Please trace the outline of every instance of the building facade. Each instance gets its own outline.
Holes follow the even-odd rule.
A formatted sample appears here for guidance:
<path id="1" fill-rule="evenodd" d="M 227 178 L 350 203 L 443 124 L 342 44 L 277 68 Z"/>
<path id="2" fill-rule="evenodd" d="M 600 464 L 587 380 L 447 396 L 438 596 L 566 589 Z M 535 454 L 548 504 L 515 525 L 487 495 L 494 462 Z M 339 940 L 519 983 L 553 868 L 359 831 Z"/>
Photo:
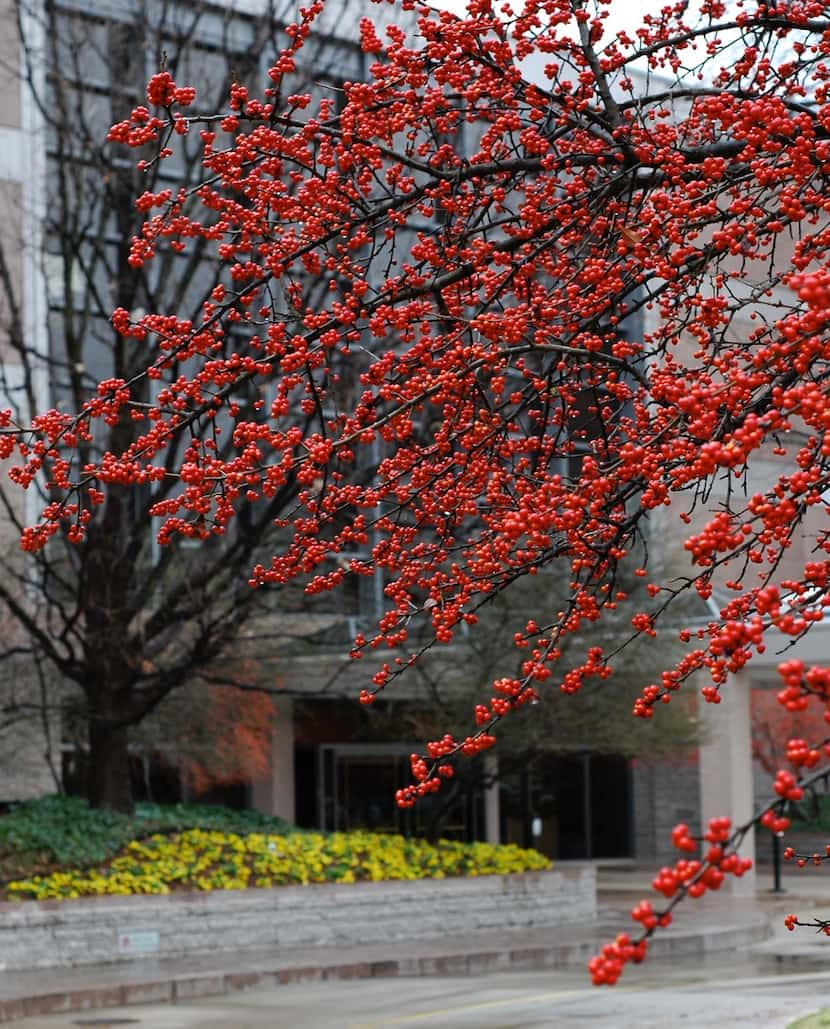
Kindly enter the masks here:
<path id="1" fill-rule="evenodd" d="M 437 701 L 450 713 L 475 685 L 473 640 L 462 639 L 369 713 L 354 702 L 371 671 L 344 656 L 356 631 L 376 621 L 383 609 L 383 582 L 356 577 L 323 604 L 284 591 L 267 596 L 232 637 L 219 662 L 228 676 L 250 675 L 271 694 L 277 712 L 267 774 L 243 786 L 216 788 L 212 796 L 250 804 L 299 824 L 329 829 L 364 827 L 532 843 L 559 859 L 663 858 L 669 851 L 671 826 L 728 811 L 738 818 L 753 804 L 748 701 L 752 684 L 770 681 L 774 659 L 756 665 L 746 682 L 736 682 L 699 750 L 688 749 L 652 762 L 596 745 L 589 734 L 552 745 L 516 744 L 517 763 L 495 756 L 475 767 L 466 787 L 407 813 L 394 807 L 394 790 L 408 782 L 408 757 L 430 729 L 425 714 Z M 255 81 L 263 76 L 289 13 L 246 3 L 232 12 L 222 6 L 146 5 L 60 0 L 34 6 L 3 0 L 2 23 L 15 29 L 2 34 L 0 109 L 0 203 L 4 207 L 0 303 L 3 332 L 3 393 L 24 422 L 29 410 L 74 402 L 77 392 L 111 371 L 114 351 L 108 313 L 128 296 L 130 309 L 173 309 L 198 303 L 210 271 L 171 257 L 139 284 L 124 277 L 125 236 L 135 227 L 132 200 L 143 184 L 131 168 L 131 155 L 107 158 L 104 189 L 98 150 L 109 126 L 142 99 L 143 84 L 164 60 L 217 106 L 230 78 Z M 17 673 L 15 627 L 3 661 L 6 684 L 26 682 L 24 700 L 5 703 L 17 720 L 0 739 L 1 801 L 8 802 L 52 790 L 57 767 L 80 783 L 83 744 L 71 736 L 65 705 L 55 700 L 63 681 L 29 637 L 18 645 L 30 670 L 39 659 L 31 684 Z M 342 82 L 366 74 L 355 31 L 364 6 L 357 1 L 330 6 L 305 70 L 313 89 L 336 91 Z M 160 800 L 188 796 L 187 778 L 175 773 L 175 749 L 163 738 L 156 749 L 145 743 L 134 764 L 136 789 Z M 682 540 L 675 525 L 656 516 L 653 529 L 666 565 L 682 570 Z M 16 526 L 36 516 L 38 501 L 10 494 L 2 544 L 12 553 Z M 21 603 L 36 606 L 45 571 L 18 567 Z M 187 181 L 193 169 L 185 160 L 167 170 L 171 183 Z M 145 527 L 147 568 L 165 564 Z M 184 575 L 203 560 L 196 549 L 179 554 Z M 776 473 L 774 458 L 752 471 L 763 482 Z M 56 630 L 49 617 L 34 621 L 47 633 L 71 633 L 66 624 Z M 49 582 L 56 611 L 63 595 Z M 25 732 L 14 708 L 27 710 Z M 44 688 L 38 676 L 51 667 L 51 678 Z M 820 633 L 809 642 L 823 652 Z M 647 321 L 629 331 L 649 331 Z M 165 733 L 162 705 L 158 733 Z"/>

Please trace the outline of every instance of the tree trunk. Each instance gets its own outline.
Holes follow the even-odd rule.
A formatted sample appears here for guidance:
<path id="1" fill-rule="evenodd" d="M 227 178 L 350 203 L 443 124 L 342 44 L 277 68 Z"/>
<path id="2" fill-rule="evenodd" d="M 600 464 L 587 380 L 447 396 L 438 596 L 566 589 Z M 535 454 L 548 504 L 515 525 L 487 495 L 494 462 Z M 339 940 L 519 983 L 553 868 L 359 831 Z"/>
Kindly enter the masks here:
<path id="1" fill-rule="evenodd" d="M 89 724 L 89 741 L 87 797 L 91 806 L 129 814 L 134 810 L 128 748 L 128 733 L 126 727 L 113 726 L 106 719 L 91 717 Z"/>
<path id="2" fill-rule="evenodd" d="M 122 722 L 131 709 L 132 693 L 128 661 L 135 656 L 124 652 L 124 643 L 128 637 L 127 629 L 132 613 L 129 603 L 130 579 L 135 567 L 123 557 L 128 533 L 126 524 L 127 508 L 123 489 L 115 489 L 108 495 L 101 524 L 90 529 L 84 548 L 85 567 L 82 582 L 81 604 L 85 614 L 85 678 L 82 684 L 87 700 L 89 755 L 87 798 L 93 807 L 131 813 L 133 806 L 128 747 L 128 730 Z M 118 448 L 124 441 L 124 425 L 120 423 L 111 429 L 110 445 Z"/>

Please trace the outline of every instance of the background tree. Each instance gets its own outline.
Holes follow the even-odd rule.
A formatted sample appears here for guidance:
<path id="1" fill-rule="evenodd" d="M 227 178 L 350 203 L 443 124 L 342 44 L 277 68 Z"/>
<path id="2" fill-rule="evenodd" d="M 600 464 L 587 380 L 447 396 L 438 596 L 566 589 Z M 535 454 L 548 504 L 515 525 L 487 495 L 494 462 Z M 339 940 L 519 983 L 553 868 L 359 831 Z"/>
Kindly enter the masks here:
<path id="1" fill-rule="evenodd" d="M 456 806 L 483 789 L 543 767 L 549 760 L 589 753 L 658 763 L 667 760 L 688 760 L 702 736 L 693 695 L 670 707 L 659 721 L 631 718 L 631 711 L 643 684 L 659 676 L 673 649 L 679 658 L 681 649 L 673 632 L 662 630 L 660 650 L 640 639 L 622 649 L 614 663 L 614 679 L 588 683 L 577 696 L 546 690 L 535 704 L 524 706 L 501 724 L 498 740 L 496 767 L 481 761 L 461 762 L 430 808 L 427 832 L 432 839 L 440 837 Z M 567 568 L 554 565 L 531 581 L 525 579 L 514 582 L 481 611 L 478 631 L 464 634 L 454 645 L 456 660 L 464 675 L 447 676 L 444 669 L 421 660 L 411 672 L 423 685 L 427 703 L 403 705 L 392 716 L 397 734 L 404 739 L 429 739 L 468 722 L 470 711 L 489 700 L 493 678 L 520 676 L 523 654 L 505 645 L 541 608 L 557 609 L 567 603 Z M 630 626 L 626 610 L 616 610 L 591 635 L 593 643 L 602 643 L 610 653 L 626 640 Z M 562 665 L 579 664 L 584 642 L 577 638 L 562 641 Z M 630 597 L 646 601 L 645 587 L 633 577 L 625 584 Z"/>
<path id="2" fill-rule="evenodd" d="M 808 741 L 821 740 L 827 733 L 827 724 L 818 705 L 811 704 L 801 711 L 787 711 L 779 702 L 774 690 L 761 688 L 753 691 L 752 702 L 752 744 L 753 756 L 768 775 L 773 778 L 779 769 L 787 764 L 788 740 L 800 738 Z"/>
<path id="3" fill-rule="evenodd" d="M 144 313 L 118 306 L 112 322 L 121 339 L 150 345 L 151 363 L 128 380 L 104 380 L 92 402 L 34 419 L 16 478 L 23 482 L 46 468 L 57 497 L 22 540 L 35 553 L 61 530 L 73 541 L 95 537 L 91 504 L 153 491 L 161 541 L 222 538 L 296 482 L 296 506 L 278 520 L 286 535 L 249 578 L 259 588 L 302 580 L 311 596 L 338 587 L 347 575 L 383 576 L 388 608 L 373 636 L 355 639 L 354 657 L 405 645 L 415 620 L 429 621 L 431 640 L 406 656 L 381 660 L 362 699 L 368 704 L 431 647 L 446 643 L 510 584 L 562 559 L 568 563 L 567 600 L 557 611 L 545 606 L 511 640 L 525 654 L 518 675 L 497 676 L 468 736 L 435 738 L 413 761 L 413 784 L 398 795 L 404 807 L 439 789 L 455 759 L 488 749 L 498 721 L 551 688 L 571 693 L 614 672 L 594 630 L 627 600 L 620 569 L 645 579 L 649 604 L 629 604 L 630 637 L 653 641 L 679 597 L 696 596 L 714 608 L 677 634 L 685 652 L 640 693 L 634 713 L 648 719 L 689 682 L 703 677 L 702 697 L 712 703 L 769 639 L 797 641 L 822 618 L 830 569 L 825 498 L 830 458 L 827 416 L 830 298 L 826 201 L 830 156 L 827 66 L 830 24 L 826 2 L 743 3 L 732 16 L 720 2 L 665 7 L 636 32 L 604 36 L 605 6 L 527 0 L 512 13 L 472 0 L 464 18 L 402 0 L 418 17 L 417 31 L 361 23 L 361 48 L 375 57 L 367 82 L 344 84 L 342 105 L 294 90 L 299 60 L 316 20 L 332 9 L 317 0 L 300 14 L 260 96 L 237 83 L 224 116 L 190 115 L 191 96 L 164 71 L 149 80 L 148 103 L 111 129 L 111 138 L 154 155 L 142 167 L 158 168 L 179 131 L 202 129 L 202 183 L 194 197 L 156 189 L 140 201 L 149 216 L 131 244 L 127 265 L 151 273 L 171 239 L 185 255 L 208 243 L 226 263 L 194 320 L 169 307 Z M 610 945 L 591 966 L 596 982 L 613 982 L 683 895 L 697 896 L 747 867 L 735 849 L 749 827 L 715 819 L 700 862 L 681 861 L 657 879 L 668 909 L 637 908 L 643 937 Z M 760 821 L 774 830 L 786 826 L 781 807 L 798 796 L 823 755 L 818 744 L 787 748 L 796 773 L 781 770 Z M 783 662 L 783 704 L 830 700 L 830 670 Z M 85 451 L 101 424 L 141 426 L 142 435 L 92 461 Z M 274 398 L 263 421 L 249 418 L 234 399 L 242 386 L 267 384 Z M 203 426 L 233 423 L 227 456 Z M 358 545 L 371 552 L 331 571 L 331 560 Z M 561 661 L 567 637 L 582 645 L 579 663 Z M 682 852 L 699 846 L 682 825 L 674 835 Z M 633 336 L 623 323 L 642 310 L 647 320 Z M 363 388 L 360 394 L 340 388 L 350 369 Z M 304 293 L 309 278 L 324 290 L 316 299 Z M 9 453 L 22 431 L 9 423 Z"/>
<path id="4" fill-rule="evenodd" d="M 225 262 L 201 239 L 183 255 L 175 242 L 163 247 L 152 270 L 129 262 L 130 241 L 145 221 L 146 206 L 135 199 L 147 190 L 193 190 L 201 178 L 201 142 L 197 135 L 179 139 L 175 160 L 138 170 L 119 146 L 105 139 L 110 125 L 143 103 L 147 77 L 162 66 L 197 86 L 206 111 L 219 108 L 234 81 L 256 80 L 278 49 L 284 11 L 270 4 L 256 17 L 201 3 L 127 4 L 118 14 L 54 0 L 32 6 L 21 0 L 16 10 L 24 52 L 24 89 L 36 112 L 36 145 L 45 148 L 45 202 L 36 214 L 43 248 L 34 252 L 31 241 L 7 237 L 0 253 L 0 285 L 8 341 L 0 387 L 20 424 L 47 401 L 63 411 L 78 411 L 100 394 L 100 381 L 135 381 L 153 358 L 154 342 L 124 339 L 109 321 L 114 306 L 135 313 L 164 309 L 196 317 Z M 218 422 L 206 420 L 169 448 L 169 470 L 138 491 L 117 485 L 102 498 L 86 495 L 87 534 L 82 542 L 63 532 L 24 564 L 16 547 L 0 552 L 0 602 L 15 625 L 0 659 L 36 657 L 49 684 L 52 714 L 63 704 L 88 768 L 87 796 L 93 804 L 127 811 L 131 805 L 128 747 L 131 731 L 170 694 L 194 679 L 225 652 L 253 612 L 271 607 L 247 587 L 247 575 L 269 536 L 274 517 L 288 509 L 298 489 L 291 473 L 263 506 L 244 515 L 223 539 L 207 549 L 156 545 L 149 509 L 182 489 L 176 469 L 197 437 L 226 457 L 232 446 Z M 353 44 L 338 40 L 338 18 L 309 49 L 305 84 L 360 67 L 361 56 Z M 127 414 L 107 419 L 88 439 L 79 440 L 78 456 L 85 464 L 135 444 L 146 428 Z M 16 261 L 21 250 L 43 276 L 49 315 L 43 340 L 29 331 Z M 255 419 L 269 392 L 258 384 L 241 382 L 233 392 L 236 407 Z M 0 497 L 6 519 L 22 533 L 28 515 L 8 489 Z M 144 379 L 136 395 L 147 410 L 163 390 L 160 382 Z M 229 327 L 226 350 L 247 361 L 246 340 Z M 30 487 L 46 504 L 54 489 L 43 477 L 32 477 Z M 196 733 L 196 718 L 177 718 L 174 724 L 202 737 L 200 768 L 204 769 L 204 733 Z M 301 434 L 308 428 L 302 412 L 292 416 Z M 172 722 L 155 721 L 156 730 L 172 732 Z M 201 712 L 225 703 L 214 695 Z M 263 705 L 246 700 L 249 716 Z"/>
<path id="5" fill-rule="evenodd" d="M 167 760 L 172 767 L 180 770 L 189 790 L 199 794 L 217 787 L 236 786 L 262 779 L 269 773 L 271 750 L 274 734 L 281 731 L 268 691 L 236 688 L 230 683 L 214 684 L 198 680 L 171 693 L 153 714 L 142 721 L 131 736 L 137 745 L 152 754 L 159 740 L 168 742 Z M 255 684 L 261 676 L 252 668 L 245 681 Z"/>

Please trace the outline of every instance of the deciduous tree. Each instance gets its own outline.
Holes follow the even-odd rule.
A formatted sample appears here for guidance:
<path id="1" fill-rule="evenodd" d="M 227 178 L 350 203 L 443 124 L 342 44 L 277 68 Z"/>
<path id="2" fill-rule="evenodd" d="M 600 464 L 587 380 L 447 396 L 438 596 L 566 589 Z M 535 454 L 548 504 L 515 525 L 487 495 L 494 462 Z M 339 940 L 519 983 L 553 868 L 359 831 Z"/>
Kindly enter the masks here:
<path id="1" fill-rule="evenodd" d="M 109 139 L 135 148 L 150 175 L 196 133 L 201 141 L 202 179 L 190 189 L 149 187 L 137 204 L 146 217 L 125 258 L 131 272 L 148 274 L 166 250 L 214 249 L 223 265 L 199 311 L 116 309 L 111 321 L 125 353 L 142 355 L 128 372 L 105 379 L 77 410 L 40 413 L 23 436 L 7 416 L 7 450 L 23 452 L 14 478 L 24 486 L 45 475 L 55 496 L 22 541 L 35 555 L 61 534 L 96 553 L 96 511 L 116 499 L 148 494 L 161 541 L 222 539 L 244 519 L 273 517 L 273 500 L 296 482 L 296 504 L 276 516 L 282 542 L 249 573 L 251 590 L 301 579 L 310 594 L 337 589 L 346 575 L 383 576 L 388 608 L 374 633 L 355 639 L 353 657 L 406 645 L 415 619 L 429 623 L 431 647 L 445 645 L 508 585 L 556 561 L 568 562 L 567 599 L 555 610 L 545 606 L 505 643 L 525 656 L 518 673 L 496 677 L 467 734 L 439 736 L 413 757 L 413 782 L 397 799 L 405 806 L 438 789 L 456 761 L 493 745 L 499 721 L 549 689 L 576 694 L 588 682 L 612 683 L 613 659 L 597 641 L 605 618 L 628 603 L 619 570 L 644 578 L 648 600 L 628 610 L 630 638 L 652 639 L 687 594 L 714 608 L 677 633 L 685 652 L 640 692 L 633 715 L 656 719 L 679 690 L 696 689 L 712 704 L 769 640 L 796 642 L 823 620 L 829 572 L 826 495 L 830 465 L 828 386 L 830 275 L 827 180 L 830 175 L 830 5 L 824 0 L 677 3 L 630 31 L 606 32 L 607 5 L 567 0 L 522 0 L 506 8 L 471 0 L 462 18 L 409 0 L 378 7 L 361 24 L 361 46 L 372 62 L 367 81 L 346 81 L 339 96 L 314 97 L 297 83 L 304 51 L 327 7 L 315 0 L 298 17 L 262 91 L 234 83 L 225 113 L 195 113 L 193 93 L 167 69 L 152 76 L 144 103 L 112 128 Z M 591 962 L 595 982 L 613 982 L 683 896 L 698 896 L 747 868 L 735 849 L 748 828 L 717 818 L 699 842 L 679 825 L 674 842 L 690 856 L 657 877 L 665 907 L 638 906 L 639 937 L 622 937 Z M 786 827 L 785 810 L 824 759 L 826 741 L 792 744 L 760 822 L 776 831 Z M 784 706 L 830 703 L 830 668 L 807 668 L 794 657 L 782 664 Z M 419 659 L 416 650 L 376 669 L 361 698 L 368 704 Z M 268 387 L 269 401 L 255 420 L 234 400 L 243 386 Z M 92 445 L 104 427 L 130 427 L 100 456 Z M 562 667 L 563 640 L 583 639 L 581 660 Z M 362 548 L 369 553 L 332 569 L 331 558 Z M 402 10 L 416 19 L 411 31 L 395 23 Z M 310 303 L 308 281 L 325 287 Z"/>
<path id="2" fill-rule="evenodd" d="M 115 307 L 139 317 L 142 311 L 175 310 L 180 319 L 198 318 L 225 261 L 208 237 L 194 241 L 184 254 L 175 240 L 160 248 L 152 268 L 130 260 L 131 239 L 142 232 L 150 193 L 170 189 L 197 192 L 204 171 L 199 136 L 179 137 L 175 160 L 138 170 L 121 144 L 105 139 L 111 123 L 144 103 L 148 71 L 161 65 L 200 88 L 200 103 L 213 110 L 223 103 L 233 82 L 254 80 L 276 51 L 285 12 L 266 2 L 257 18 L 199 3 L 127 4 L 116 13 L 50 0 L 41 5 L 19 0 L 15 8 L 23 51 L 22 91 L 30 108 L 31 148 L 43 158 L 31 210 L 22 221 L 11 216 L 0 238 L 0 305 L 5 333 L 0 385 L 7 426 L 27 423 L 49 399 L 57 411 L 76 413 L 98 407 L 108 390 L 99 383 L 132 382 L 134 400 L 148 414 L 158 397 L 166 405 L 164 382 L 146 374 L 157 353 L 155 337 L 125 339 L 110 317 Z M 150 487 L 111 482 L 105 493 L 84 491 L 84 535 L 60 532 L 22 564 L 19 548 L 0 548 L 0 604 L 14 630 L 6 633 L 0 653 L 10 667 L 28 655 L 48 681 L 49 718 L 64 704 L 88 770 L 87 795 L 92 804 L 127 811 L 132 805 L 128 749 L 131 732 L 175 690 L 216 676 L 216 666 L 263 600 L 246 585 L 251 566 L 269 545 L 273 518 L 292 505 L 298 485 L 290 472 L 265 504 L 247 511 L 213 547 L 157 546 L 149 510 L 177 493 L 186 452 L 198 436 L 227 458 L 234 445 L 227 434 L 220 442 L 218 422 L 205 420 L 171 443 Z M 147 428 L 134 412 L 104 414 L 93 431 L 70 434 L 77 461 L 91 466 L 141 442 Z M 5 519 L 22 534 L 31 508 L 58 501 L 57 482 L 35 472 L 41 444 L 27 434 L 29 466 L 12 473 L 15 481 L 38 496 L 22 507 L 18 490 L 0 490 Z M 348 4 L 330 20 L 329 36 L 308 44 L 316 85 L 361 59 L 355 46 L 341 40 Z M 247 418 L 257 419 L 263 402 L 260 383 L 238 382 L 231 401 Z M 228 332 L 226 351 L 244 364 L 250 359 L 247 336 Z M 37 291 L 22 292 L 27 280 L 44 282 L 44 325 L 25 307 L 38 301 Z M 167 732 L 185 733 L 199 721 L 179 717 Z M 298 411 L 291 417 L 301 435 L 308 431 L 307 419 Z M 42 704 L 41 690 L 29 690 L 29 707 Z M 279 684 L 254 677 L 246 683 L 274 689 Z M 175 358 L 168 369 L 176 379 L 180 370 Z"/>

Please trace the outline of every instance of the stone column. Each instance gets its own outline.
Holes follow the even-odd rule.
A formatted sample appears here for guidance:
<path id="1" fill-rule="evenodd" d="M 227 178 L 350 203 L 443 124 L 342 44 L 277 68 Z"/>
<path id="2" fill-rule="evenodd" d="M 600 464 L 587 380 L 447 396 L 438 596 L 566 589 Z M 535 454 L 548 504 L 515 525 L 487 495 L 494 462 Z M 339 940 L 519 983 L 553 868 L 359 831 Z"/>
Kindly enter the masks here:
<path id="1" fill-rule="evenodd" d="M 501 842 L 500 835 L 500 803 L 498 773 L 498 758 L 492 751 L 485 754 L 484 758 L 485 774 L 492 784 L 484 791 L 484 825 L 486 842 L 497 844 Z"/>
<path id="2" fill-rule="evenodd" d="M 705 740 L 700 748 L 701 821 L 704 832 L 710 818 L 727 815 L 735 826 L 751 818 L 754 803 L 751 747 L 750 680 L 746 672 L 731 675 L 721 692 L 722 700 L 718 705 L 708 704 L 701 699 L 698 706 Z M 729 876 L 721 889 L 728 889 L 733 896 L 754 896 L 756 887 L 755 867 L 739 879 Z M 755 859 L 754 830 L 750 830 L 740 850 L 740 856 Z"/>
<path id="3" fill-rule="evenodd" d="M 253 784 L 252 795 L 252 806 L 263 813 L 281 817 L 293 823 L 295 819 L 294 733 L 293 716 L 293 702 L 291 698 L 274 698 L 276 712 L 271 751 L 271 766 L 269 776 Z"/>

